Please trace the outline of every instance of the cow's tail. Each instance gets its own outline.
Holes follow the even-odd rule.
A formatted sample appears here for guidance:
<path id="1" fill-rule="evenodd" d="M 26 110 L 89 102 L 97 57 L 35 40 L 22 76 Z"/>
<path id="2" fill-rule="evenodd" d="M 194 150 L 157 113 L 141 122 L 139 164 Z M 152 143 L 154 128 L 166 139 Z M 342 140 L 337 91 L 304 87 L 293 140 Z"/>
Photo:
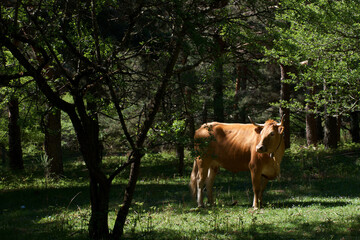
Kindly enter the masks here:
<path id="1" fill-rule="evenodd" d="M 193 168 L 191 174 L 189 186 L 190 186 L 191 193 L 194 199 L 196 198 L 197 192 L 197 179 L 196 181 L 198 170 L 197 162 L 195 159 L 193 166 Z"/>

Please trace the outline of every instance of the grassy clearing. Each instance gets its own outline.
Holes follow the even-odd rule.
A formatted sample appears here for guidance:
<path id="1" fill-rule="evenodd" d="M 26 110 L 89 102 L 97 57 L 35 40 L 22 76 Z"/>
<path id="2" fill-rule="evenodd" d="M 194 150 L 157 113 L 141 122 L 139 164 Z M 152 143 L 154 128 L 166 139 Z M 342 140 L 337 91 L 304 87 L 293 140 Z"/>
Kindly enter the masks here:
<path id="1" fill-rule="evenodd" d="M 355 145 L 332 151 L 305 149 L 298 146 L 294 147 L 287 152 L 283 162 L 281 178 L 269 183 L 264 197 L 267 204 L 263 209 L 255 211 L 251 208 L 252 192 L 249 172 L 234 174 L 222 170 L 215 180 L 217 206 L 198 210 L 189 193 L 188 182 L 192 160 L 188 158 L 185 178 L 179 177 L 176 173 L 176 158 L 171 154 L 155 154 L 147 155 L 144 160 L 133 206 L 129 215 L 125 231 L 125 239 L 360 239 L 360 155 L 359 146 Z M 28 160 L 27 170 L 23 173 L 10 173 L 1 167 L 0 188 L 0 236 L 4 239 L 87 239 L 87 224 L 89 217 L 89 194 L 86 169 L 82 162 L 75 157 L 67 157 L 65 163 L 66 178 L 57 181 L 45 180 L 43 171 L 39 165 Z M 122 196 L 127 177 L 126 172 L 116 179 L 112 191 L 110 206 L 110 218 L 109 225 L 113 225 L 116 213 L 122 201 Z M 107 158 L 105 167 L 112 168 L 118 164 L 119 158 Z"/>

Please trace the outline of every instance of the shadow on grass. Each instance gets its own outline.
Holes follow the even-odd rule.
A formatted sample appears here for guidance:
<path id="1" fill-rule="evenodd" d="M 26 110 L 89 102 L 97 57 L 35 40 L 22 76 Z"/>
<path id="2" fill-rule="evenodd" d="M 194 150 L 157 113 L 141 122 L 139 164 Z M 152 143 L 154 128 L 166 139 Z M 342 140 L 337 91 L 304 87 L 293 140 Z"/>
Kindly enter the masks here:
<path id="1" fill-rule="evenodd" d="M 5 236 L 5 240 L 16 239 L 86 239 L 83 231 L 79 232 L 71 227 L 80 221 L 82 225 L 86 228 L 86 218 L 81 219 L 77 216 L 78 219 L 71 219 L 67 216 L 68 210 L 87 208 L 89 204 L 87 193 L 88 191 L 85 187 L 81 188 L 75 188 L 39 189 L 30 189 L 14 190 L 0 193 L 0 200 L 1 207 L 0 216 L 0 236 Z"/>
<path id="2" fill-rule="evenodd" d="M 34 220 L 32 216 L 33 213 L 27 214 L 22 213 L 17 217 L 11 217 L 7 216 L 6 220 L 2 221 L 2 225 L 0 228 L 0 236 L 5 240 L 17 240 L 24 239 L 41 240 L 48 239 L 55 240 L 59 239 L 63 240 L 73 240 L 71 239 L 83 240 L 88 239 L 87 231 L 81 230 L 73 229 L 70 224 L 65 221 L 61 220 L 54 221 L 43 223 L 37 223 L 35 218 Z M 39 216 L 36 216 L 38 219 L 39 217 L 48 214 L 42 211 L 38 211 Z M 32 219 L 31 221 L 27 221 L 28 219 Z"/>
<path id="3" fill-rule="evenodd" d="M 46 208 L 53 206 L 61 206 L 65 208 L 68 206 L 72 208 L 77 206 L 84 207 L 89 204 L 89 199 L 88 195 L 89 190 L 88 187 L 65 187 L 61 188 L 40 188 L 42 189 L 31 188 L 16 190 L 7 191 L 0 194 L 1 198 L 0 202 L 3 209 L 14 210 L 22 208 L 36 210 Z"/>

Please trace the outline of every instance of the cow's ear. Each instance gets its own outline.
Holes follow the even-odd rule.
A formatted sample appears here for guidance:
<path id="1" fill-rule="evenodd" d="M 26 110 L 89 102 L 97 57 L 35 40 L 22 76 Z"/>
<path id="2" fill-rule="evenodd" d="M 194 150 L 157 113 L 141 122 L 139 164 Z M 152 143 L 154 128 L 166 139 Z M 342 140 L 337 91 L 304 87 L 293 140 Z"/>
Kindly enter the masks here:
<path id="1" fill-rule="evenodd" d="M 279 126 L 278 129 L 279 134 L 283 134 L 284 130 L 284 126 Z"/>
<path id="2" fill-rule="evenodd" d="M 263 128 L 261 127 L 257 127 L 253 130 L 258 134 L 260 134 Z"/>

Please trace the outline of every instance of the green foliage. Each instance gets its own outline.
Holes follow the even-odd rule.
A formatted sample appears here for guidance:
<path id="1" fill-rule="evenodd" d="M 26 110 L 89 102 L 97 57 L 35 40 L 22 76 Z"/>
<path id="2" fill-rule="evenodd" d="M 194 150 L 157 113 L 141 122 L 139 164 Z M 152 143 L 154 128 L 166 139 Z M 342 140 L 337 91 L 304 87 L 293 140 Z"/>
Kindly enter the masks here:
<path id="1" fill-rule="evenodd" d="M 299 99 L 292 101 L 290 105 L 294 109 L 298 111 L 305 111 L 306 106 L 310 103 L 314 104 L 314 112 L 318 114 L 322 114 L 322 109 L 326 105 L 327 114 L 335 115 L 341 113 L 352 111 L 358 108 L 357 100 L 360 95 L 358 73 L 360 69 L 359 67 L 360 53 L 358 49 L 359 39 L 359 11 L 360 7 L 357 1 L 328 1 L 324 0 L 310 1 L 298 1 L 288 0 L 281 3 L 282 10 L 278 11 L 277 18 L 278 24 L 273 29 L 275 38 L 274 43 L 274 47 L 267 52 L 268 56 L 276 59 L 281 63 L 286 65 L 299 66 L 300 62 L 308 59 L 308 65 L 304 67 L 299 68 L 299 73 L 287 81 L 295 86 L 295 90 L 301 94 L 305 95 L 305 99 L 298 104 Z M 314 93 L 308 95 L 307 90 L 315 89 Z"/>
<path id="2" fill-rule="evenodd" d="M 163 144 L 168 146 L 176 144 L 181 144 L 185 146 L 189 145 L 190 141 L 189 137 L 186 133 L 186 125 L 185 120 L 175 120 L 172 122 L 157 122 L 153 128 L 149 131 L 148 139 L 151 145 L 154 146 L 161 145 Z"/>

